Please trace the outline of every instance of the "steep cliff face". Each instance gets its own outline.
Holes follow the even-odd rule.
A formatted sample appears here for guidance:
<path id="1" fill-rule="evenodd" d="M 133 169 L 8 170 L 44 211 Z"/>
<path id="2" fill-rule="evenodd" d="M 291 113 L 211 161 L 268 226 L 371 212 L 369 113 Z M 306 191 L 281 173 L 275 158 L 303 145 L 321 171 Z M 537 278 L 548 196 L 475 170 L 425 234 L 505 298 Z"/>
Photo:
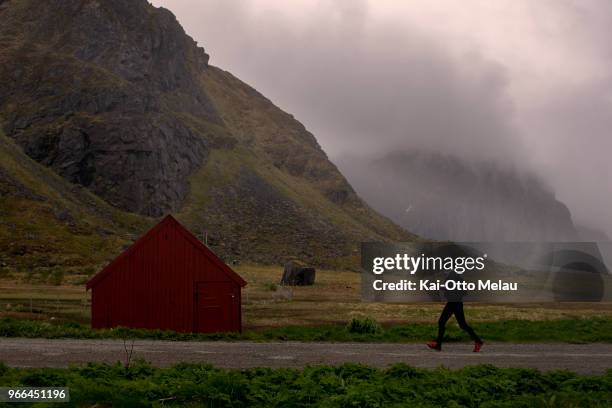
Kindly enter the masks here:
<path id="1" fill-rule="evenodd" d="M 460 241 L 569 241 L 579 239 L 569 211 L 542 182 L 530 174 L 520 173 L 512 169 L 489 162 L 470 162 L 457 157 L 420 151 L 411 151 L 391 154 L 378 160 L 357 163 L 353 160 L 342 160 L 338 164 L 363 198 L 376 209 L 404 227 L 427 238 Z"/>
<path id="2" fill-rule="evenodd" d="M 277 263 L 289 256 L 299 256 L 326 266 L 341 260 L 354 263 L 359 240 L 406 240 L 415 238 L 366 206 L 319 146 L 314 136 L 290 115 L 275 106 L 261 94 L 223 70 L 208 65 L 208 56 L 183 30 L 170 11 L 152 6 L 145 0 L 7 0 L 0 3 L 0 124 L 7 135 L 32 159 L 56 172 L 69 182 L 79 184 L 115 207 L 147 218 L 173 212 L 194 231 L 209 231 L 213 248 L 223 256 Z"/>
<path id="3" fill-rule="evenodd" d="M 188 192 L 186 177 L 201 164 L 207 153 L 207 141 L 182 123 L 176 112 L 184 112 L 197 115 L 212 123 L 221 123 L 205 92 L 198 85 L 198 74 L 206 69 L 208 57 L 183 31 L 171 13 L 149 6 L 146 1 L 16 1 L 3 2 L 0 11 L 0 82 L 0 113 L 5 131 L 34 159 L 51 167 L 70 181 L 86 186 L 116 206 L 147 215 L 157 216 L 177 209 Z"/>
<path id="4" fill-rule="evenodd" d="M 86 189 L 67 181 L 48 168 L 32 160 L 9 138 L 0 129 L 0 276 L 3 276 L 4 268 L 11 267 L 28 272 L 43 271 L 47 274 L 56 267 L 60 267 L 62 272 L 91 273 L 96 270 L 90 267 L 103 263 L 116 254 L 150 225 L 150 220 L 115 209 Z"/>

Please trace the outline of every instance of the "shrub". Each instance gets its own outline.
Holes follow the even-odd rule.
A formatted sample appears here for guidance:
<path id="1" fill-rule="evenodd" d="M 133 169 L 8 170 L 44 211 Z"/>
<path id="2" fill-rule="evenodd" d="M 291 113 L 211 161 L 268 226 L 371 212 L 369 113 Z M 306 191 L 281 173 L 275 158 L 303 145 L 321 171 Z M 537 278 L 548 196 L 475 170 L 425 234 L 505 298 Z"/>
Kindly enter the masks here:
<path id="1" fill-rule="evenodd" d="M 85 268 L 83 272 L 89 277 L 93 275 L 96 271 L 94 267 L 88 266 L 90 267 Z"/>
<path id="2" fill-rule="evenodd" d="M 21 379 L 22 384 L 31 387 L 63 387 L 66 383 L 65 370 L 57 369 L 34 369 L 25 374 Z"/>
<path id="3" fill-rule="evenodd" d="M 128 372 L 121 364 L 90 363 L 65 369 L 16 368 L 0 370 L 0 383 L 18 386 L 64 386 L 70 388 L 71 406 L 105 406 L 130 407 L 147 406 L 272 407 L 286 406 L 297 407 L 319 406 L 332 407 L 378 407 L 397 406 L 432 407 L 436 406 L 455 407 L 570 407 L 577 406 L 609 407 L 612 385 L 610 375 L 581 376 L 567 372 L 544 373 L 533 370 L 496 368 L 492 366 L 475 366 L 459 370 L 439 369 L 418 369 L 402 364 L 382 370 L 356 364 L 347 364 L 339 366 L 313 366 L 302 369 L 286 369 L 256 368 L 240 370 L 218 369 L 206 364 L 181 363 L 169 368 L 158 368 L 137 360 Z M 524 387 L 525 379 L 539 384 L 534 387 Z"/>
<path id="4" fill-rule="evenodd" d="M 63 270 L 59 268 L 55 268 L 52 272 L 49 278 L 50 283 L 54 285 L 58 286 L 62 284 L 64 279 L 64 274 Z"/>
<path id="5" fill-rule="evenodd" d="M 380 325 L 373 319 L 369 317 L 361 318 L 355 318 L 357 317 L 351 319 L 347 326 L 347 330 L 349 333 L 360 334 L 371 334 L 380 333 L 381 329 Z"/>
<path id="6" fill-rule="evenodd" d="M 4 362 L 0 361 L 0 377 L 1 377 L 7 373 L 9 369 L 7 365 Z"/>
<path id="7" fill-rule="evenodd" d="M 272 291 L 276 291 L 278 289 L 278 285 L 274 283 L 266 283 L 264 286 L 266 290 Z"/>

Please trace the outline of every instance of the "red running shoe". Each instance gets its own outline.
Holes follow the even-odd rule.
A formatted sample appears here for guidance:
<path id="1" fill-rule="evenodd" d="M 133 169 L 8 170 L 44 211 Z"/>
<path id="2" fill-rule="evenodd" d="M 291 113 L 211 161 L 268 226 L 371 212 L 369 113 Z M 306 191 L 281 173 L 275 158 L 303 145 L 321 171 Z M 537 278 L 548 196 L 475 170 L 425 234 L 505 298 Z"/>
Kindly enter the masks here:
<path id="1" fill-rule="evenodd" d="M 441 346 L 438 342 L 434 341 L 427 343 L 427 347 L 429 347 L 429 348 L 437 351 L 441 351 Z"/>
<path id="2" fill-rule="evenodd" d="M 483 345 L 483 342 L 475 342 L 473 352 L 477 353 L 478 351 L 479 353 Z"/>

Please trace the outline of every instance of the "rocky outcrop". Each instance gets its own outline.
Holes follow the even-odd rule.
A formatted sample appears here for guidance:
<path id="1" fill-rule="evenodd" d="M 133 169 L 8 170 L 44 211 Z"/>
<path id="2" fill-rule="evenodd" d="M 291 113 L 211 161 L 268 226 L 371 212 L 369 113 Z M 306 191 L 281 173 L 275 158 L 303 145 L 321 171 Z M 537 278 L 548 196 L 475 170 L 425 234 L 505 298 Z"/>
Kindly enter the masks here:
<path id="1" fill-rule="evenodd" d="M 85 1 L 55 1 L 41 3 L 33 1 L 8 1 L 0 7 L 0 40 L 3 50 L 0 54 L 0 115 L 5 132 L 20 144 L 29 156 L 55 170 L 70 181 L 88 187 L 114 205 L 132 211 L 155 216 L 178 209 L 189 189 L 186 178 L 206 160 L 208 140 L 186 124 L 182 117 L 191 115 L 217 126 L 222 123 L 205 91 L 199 84 L 199 75 L 207 68 L 208 56 L 184 31 L 170 12 L 152 7 L 145 0 Z"/>
<path id="2" fill-rule="evenodd" d="M 315 282 L 316 271 L 315 268 L 309 267 L 302 262 L 295 260 L 285 263 L 283 275 L 280 282 L 280 285 L 297 286 L 312 286 Z"/>

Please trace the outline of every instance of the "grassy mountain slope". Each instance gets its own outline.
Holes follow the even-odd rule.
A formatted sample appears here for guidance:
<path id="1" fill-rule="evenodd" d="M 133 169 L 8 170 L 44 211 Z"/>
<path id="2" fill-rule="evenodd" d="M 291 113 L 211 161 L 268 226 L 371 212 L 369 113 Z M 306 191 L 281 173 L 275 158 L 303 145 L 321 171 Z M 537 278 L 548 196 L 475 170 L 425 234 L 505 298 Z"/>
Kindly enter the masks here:
<path id="1" fill-rule="evenodd" d="M 195 234 L 208 233 L 210 247 L 224 258 L 276 264 L 294 256 L 323 267 L 356 266 L 360 240 L 411 240 L 416 238 L 367 207 L 304 126 L 255 90 L 225 71 L 208 65 L 208 56 L 185 32 L 168 9 L 156 8 L 144 0 L 50 0 L 46 3 L 32 0 L 11 0 L 0 3 L 0 126 L 13 144 L 2 142 L 19 160 L 10 173 L 1 162 L 0 170 L 9 175 L 7 185 L 25 185 L 32 196 L 28 200 L 54 214 L 71 214 L 71 218 L 52 217 L 63 238 L 56 242 L 37 232 L 31 240 L 25 236 L 29 224 L 43 223 L 44 216 L 18 217 L 16 208 L 7 219 L 18 233 L 13 235 L 13 245 L 53 246 L 59 260 L 27 256 L 34 264 L 56 262 L 69 265 L 71 257 L 95 245 L 104 249 L 96 252 L 92 264 L 114 252 L 125 234 L 138 235 L 142 226 L 167 213 L 175 213 Z M 5 207 L 18 206 L 22 199 L 14 192 L 2 197 Z M 28 176 L 28 184 L 16 175 L 15 169 Z M 46 197 L 41 203 L 31 198 L 36 196 Z M 0 252 L 10 253 L 4 244 Z"/>
<path id="2" fill-rule="evenodd" d="M 24 154 L 20 148 L 0 131 L 0 266 L 13 266 L 21 270 L 45 269 L 60 266 L 79 273 L 105 262 L 135 237 L 134 233 L 144 230 L 151 220 L 116 209 L 83 188 L 69 183 L 49 169 L 37 163 Z"/>
<path id="3" fill-rule="evenodd" d="M 214 149 L 205 165 L 191 178 L 191 193 L 178 217 L 197 231 L 208 232 L 210 245 L 218 252 L 233 258 L 244 258 L 261 262 L 282 262 L 288 255 L 332 267 L 356 266 L 358 259 L 358 242 L 365 240 L 410 240 L 415 238 L 380 216 L 363 203 L 321 149 L 312 135 L 290 115 L 282 111 L 255 90 L 221 69 L 210 67 L 202 76 L 203 84 L 236 144 L 231 149 Z"/>

